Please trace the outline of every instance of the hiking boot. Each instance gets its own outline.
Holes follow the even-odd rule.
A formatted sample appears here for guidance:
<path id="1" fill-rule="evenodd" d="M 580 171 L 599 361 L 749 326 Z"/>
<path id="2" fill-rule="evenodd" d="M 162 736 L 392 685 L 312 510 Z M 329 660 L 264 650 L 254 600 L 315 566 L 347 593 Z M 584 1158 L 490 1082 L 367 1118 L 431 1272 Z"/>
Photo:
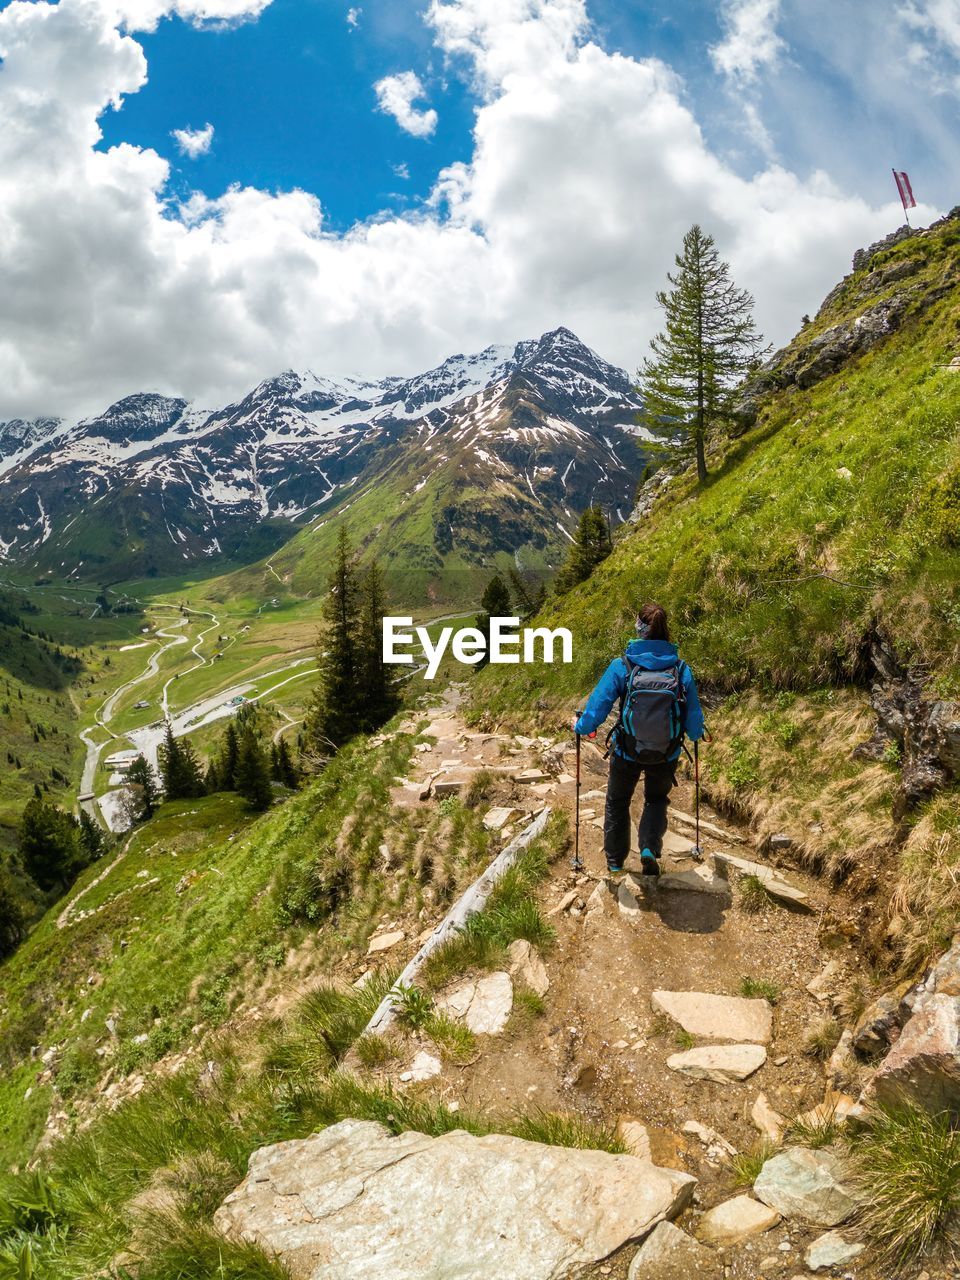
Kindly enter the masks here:
<path id="1" fill-rule="evenodd" d="M 641 875 L 656 878 L 660 876 L 660 868 L 658 860 L 650 850 L 645 848 L 641 854 Z"/>
<path id="2" fill-rule="evenodd" d="M 617 864 L 607 859 L 607 872 L 608 876 L 619 876 L 623 874 L 625 869 L 623 864 Z"/>

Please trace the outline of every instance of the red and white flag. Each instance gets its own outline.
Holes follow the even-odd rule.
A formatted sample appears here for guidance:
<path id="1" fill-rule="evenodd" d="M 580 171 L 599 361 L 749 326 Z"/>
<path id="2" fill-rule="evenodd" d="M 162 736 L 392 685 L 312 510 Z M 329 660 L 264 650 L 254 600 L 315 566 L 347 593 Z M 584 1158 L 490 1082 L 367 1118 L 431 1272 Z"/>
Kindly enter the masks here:
<path id="1" fill-rule="evenodd" d="M 898 171 L 894 169 L 893 173 L 897 187 L 905 213 L 910 209 L 917 206 L 908 174 L 903 171 Z"/>

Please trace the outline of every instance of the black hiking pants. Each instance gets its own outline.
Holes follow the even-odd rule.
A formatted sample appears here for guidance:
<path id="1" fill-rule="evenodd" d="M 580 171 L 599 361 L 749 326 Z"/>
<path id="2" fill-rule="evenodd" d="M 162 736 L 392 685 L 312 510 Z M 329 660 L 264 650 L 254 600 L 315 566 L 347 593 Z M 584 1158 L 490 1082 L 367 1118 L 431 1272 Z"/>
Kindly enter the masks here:
<path id="1" fill-rule="evenodd" d="M 622 867 L 630 850 L 630 809 L 632 798 L 642 774 L 644 779 L 644 806 L 638 829 L 639 849 L 648 848 L 657 858 L 661 854 L 663 837 L 667 829 L 668 798 L 675 782 L 678 761 L 656 764 L 643 764 L 629 761 L 615 754 L 610 757 L 609 777 L 604 820 L 604 849 L 608 863 Z"/>

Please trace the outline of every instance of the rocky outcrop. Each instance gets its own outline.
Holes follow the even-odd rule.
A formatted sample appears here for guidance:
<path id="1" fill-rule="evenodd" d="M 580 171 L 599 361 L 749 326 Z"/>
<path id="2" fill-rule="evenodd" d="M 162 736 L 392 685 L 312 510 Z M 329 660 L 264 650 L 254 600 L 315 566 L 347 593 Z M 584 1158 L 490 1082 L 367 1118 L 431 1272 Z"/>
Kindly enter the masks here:
<path id="1" fill-rule="evenodd" d="M 950 780 L 960 776 L 960 704 L 926 697 L 922 684 L 901 664 L 891 643 L 884 637 L 874 634 L 865 643 L 862 665 L 870 681 L 871 704 L 877 716 L 877 728 L 870 740 L 857 748 L 855 753 L 859 758 L 882 759 L 892 743 L 899 749 L 902 769 L 901 809 L 913 805 L 929 797 Z"/>
<path id="2" fill-rule="evenodd" d="M 920 984 L 905 996 L 900 1007 L 899 1016 L 909 1013 L 892 1047 L 864 1089 L 861 1101 L 891 1106 L 908 1102 L 934 1113 L 960 1110 L 960 941 L 957 941 Z"/>
<path id="3" fill-rule="evenodd" d="M 515 1280 L 555 1280 L 602 1260 L 626 1243 L 645 1238 L 656 1225 L 680 1212 L 691 1201 L 696 1179 L 628 1156 L 552 1147 L 500 1135 L 478 1138 L 459 1130 L 434 1138 L 410 1132 L 395 1136 L 377 1123 L 347 1120 L 314 1137 L 260 1149 L 251 1156 L 247 1177 L 216 1212 L 215 1225 L 223 1234 L 257 1243 L 280 1258 L 295 1280 L 366 1280 L 375 1275 L 397 1280 L 479 1280 L 506 1275 Z"/>

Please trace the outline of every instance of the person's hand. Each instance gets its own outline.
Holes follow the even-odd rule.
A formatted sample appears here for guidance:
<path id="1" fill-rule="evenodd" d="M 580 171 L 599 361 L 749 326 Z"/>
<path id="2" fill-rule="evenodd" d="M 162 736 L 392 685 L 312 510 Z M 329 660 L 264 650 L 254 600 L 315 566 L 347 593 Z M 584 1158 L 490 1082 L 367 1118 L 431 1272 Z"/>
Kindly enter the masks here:
<path id="1" fill-rule="evenodd" d="M 579 718 L 578 714 L 574 713 L 571 719 L 571 730 L 576 736 L 577 732 L 577 726 Z"/>

